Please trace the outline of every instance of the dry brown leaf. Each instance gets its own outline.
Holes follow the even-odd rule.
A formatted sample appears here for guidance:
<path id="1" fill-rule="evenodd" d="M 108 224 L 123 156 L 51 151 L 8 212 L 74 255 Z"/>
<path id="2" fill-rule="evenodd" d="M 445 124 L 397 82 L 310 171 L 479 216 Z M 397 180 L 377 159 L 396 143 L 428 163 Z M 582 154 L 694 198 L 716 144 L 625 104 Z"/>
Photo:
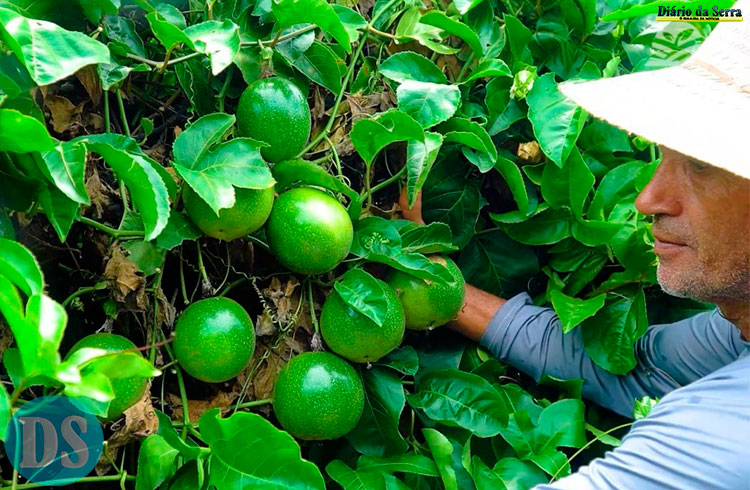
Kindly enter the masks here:
<path id="1" fill-rule="evenodd" d="M 265 336 L 272 335 L 276 333 L 278 329 L 274 323 L 273 318 L 271 313 L 268 309 L 264 309 L 264 310 L 257 318 L 255 325 L 255 332 L 257 336 Z"/>
<path id="2" fill-rule="evenodd" d="M 95 106 L 98 105 L 102 92 L 100 80 L 95 65 L 88 65 L 76 72 L 75 75 L 81 83 Z"/>
<path id="3" fill-rule="evenodd" d="M 519 144 L 517 155 L 520 159 L 532 164 L 539 163 L 544 159 L 544 155 L 541 150 L 539 145 L 535 140 L 530 142 L 524 143 Z"/>
<path id="4" fill-rule="evenodd" d="M 150 382 L 144 394 L 139 401 L 124 412 L 124 417 L 117 420 L 111 427 L 114 432 L 107 441 L 106 450 L 109 458 L 116 461 L 118 449 L 132 442 L 158 432 L 158 419 L 154 411 L 150 395 Z M 112 468 L 106 455 L 102 455 L 96 466 L 96 471 L 99 476 L 108 473 Z"/>
<path id="5" fill-rule="evenodd" d="M 463 63 L 454 55 L 444 55 L 437 58 L 436 63 L 439 68 L 445 73 L 447 72 L 449 75 L 449 79 L 455 79 L 455 78 L 461 70 Z"/>
<path id="6" fill-rule="evenodd" d="M 160 325 L 165 325 L 171 328 L 174 324 L 176 315 L 176 309 L 173 303 L 168 300 L 161 288 L 159 288 L 157 296 L 159 306 L 158 311 L 158 320 Z"/>
<path id="7" fill-rule="evenodd" d="M 265 399 L 270 397 L 273 392 L 274 386 L 280 372 L 286 363 L 280 356 L 272 354 L 264 360 L 257 372 L 252 381 L 252 388 L 255 399 Z"/>
<path id="8" fill-rule="evenodd" d="M 98 114 L 94 113 L 86 112 L 83 118 L 83 124 L 85 129 L 89 132 L 97 132 L 101 131 L 104 127 L 104 120 L 102 116 Z"/>
<path id="9" fill-rule="evenodd" d="M 352 116 L 352 125 L 360 119 L 376 113 L 381 102 L 381 98 L 380 94 L 363 95 L 353 94 L 346 97 Z"/>
<path id="10" fill-rule="evenodd" d="M 198 421 L 203 414 L 210 409 L 217 408 L 223 413 L 230 409 L 234 401 L 237 397 L 237 393 L 218 392 L 217 394 L 208 400 L 188 400 L 188 415 L 190 421 Z M 183 417 L 182 399 L 178 396 L 170 393 L 167 396 L 167 402 L 172 409 L 172 415 L 174 419 L 181 420 Z"/>
<path id="11" fill-rule="evenodd" d="M 107 262 L 104 272 L 103 277 L 108 283 L 110 289 L 115 300 L 121 303 L 125 303 L 134 302 L 137 308 L 142 310 L 147 307 L 147 297 L 145 291 L 145 286 L 146 280 L 143 273 L 136 264 L 131 261 L 123 254 L 122 249 L 118 246 L 112 247 L 111 257 Z"/>
<path id="12" fill-rule="evenodd" d="M 160 144 L 155 145 L 150 148 L 144 150 L 144 153 L 154 160 L 158 162 L 164 162 L 165 158 L 168 151 L 164 144 L 158 143 Z"/>
<path id="13" fill-rule="evenodd" d="M 340 126 L 336 128 L 330 138 L 336 148 L 336 150 L 340 157 L 346 156 L 354 152 L 355 150 L 350 138 L 347 130 L 344 127 Z"/>
<path id="14" fill-rule="evenodd" d="M 86 166 L 87 175 L 85 183 L 85 187 L 90 199 L 91 205 L 94 206 L 96 218 L 101 218 L 103 214 L 104 208 L 110 204 L 110 199 L 108 195 L 111 191 L 108 186 L 103 183 L 99 177 L 98 170 L 91 153 L 89 153 L 89 158 L 87 159 Z"/>
<path id="15" fill-rule="evenodd" d="M 72 126 L 77 125 L 82 126 L 82 121 L 81 116 L 85 102 L 83 102 L 77 106 L 68 99 L 64 97 L 55 95 L 49 95 L 44 100 L 44 105 L 49 111 L 52 125 L 55 132 L 61 134 L 68 130 L 73 130 Z"/>
<path id="16" fill-rule="evenodd" d="M 311 113 L 314 122 L 320 120 L 325 113 L 325 95 L 320 87 L 316 85 L 313 91 L 313 103 Z"/>

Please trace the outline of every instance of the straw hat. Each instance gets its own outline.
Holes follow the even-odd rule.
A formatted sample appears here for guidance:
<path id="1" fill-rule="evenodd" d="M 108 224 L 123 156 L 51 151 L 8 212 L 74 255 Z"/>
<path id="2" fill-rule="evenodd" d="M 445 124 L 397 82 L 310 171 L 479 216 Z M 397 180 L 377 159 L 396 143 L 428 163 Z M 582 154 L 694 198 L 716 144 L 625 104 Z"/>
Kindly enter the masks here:
<path id="1" fill-rule="evenodd" d="M 745 178 L 750 178 L 750 0 L 738 0 L 732 8 L 741 8 L 744 21 L 720 22 L 694 54 L 680 65 L 663 69 L 634 73 L 616 77 L 582 82 L 573 81 L 560 84 L 560 91 L 595 116 L 625 130 L 699 160 L 725 169 Z"/>

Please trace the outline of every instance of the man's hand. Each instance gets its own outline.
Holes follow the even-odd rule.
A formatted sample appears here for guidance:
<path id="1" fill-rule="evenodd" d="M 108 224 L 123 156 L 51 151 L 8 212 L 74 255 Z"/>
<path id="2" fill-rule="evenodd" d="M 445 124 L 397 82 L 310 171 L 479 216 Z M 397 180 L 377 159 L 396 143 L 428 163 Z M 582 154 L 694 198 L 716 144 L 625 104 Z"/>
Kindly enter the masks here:
<path id="1" fill-rule="evenodd" d="M 418 193 L 413 207 L 409 209 L 407 190 L 404 186 L 399 198 L 399 205 L 401 209 L 401 213 L 405 219 L 412 221 L 419 224 L 424 225 L 425 223 L 422 217 L 422 210 L 421 212 L 422 205 L 421 200 L 422 194 L 421 189 Z"/>

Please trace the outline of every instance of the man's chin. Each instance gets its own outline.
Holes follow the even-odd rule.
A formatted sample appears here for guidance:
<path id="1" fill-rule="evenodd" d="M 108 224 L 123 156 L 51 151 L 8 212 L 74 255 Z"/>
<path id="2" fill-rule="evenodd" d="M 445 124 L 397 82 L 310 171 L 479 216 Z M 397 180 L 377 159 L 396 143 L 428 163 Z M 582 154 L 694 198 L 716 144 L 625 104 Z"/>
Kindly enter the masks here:
<path id="1" fill-rule="evenodd" d="M 666 293 L 673 296 L 683 298 L 688 298 L 699 299 L 694 297 L 694 281 L 691 281 L 684 277 L 679 277 L 675 274 L 672 273 L 671 268 L 660 263 L 657 267 L 657 280 L 662 290 Z"/>

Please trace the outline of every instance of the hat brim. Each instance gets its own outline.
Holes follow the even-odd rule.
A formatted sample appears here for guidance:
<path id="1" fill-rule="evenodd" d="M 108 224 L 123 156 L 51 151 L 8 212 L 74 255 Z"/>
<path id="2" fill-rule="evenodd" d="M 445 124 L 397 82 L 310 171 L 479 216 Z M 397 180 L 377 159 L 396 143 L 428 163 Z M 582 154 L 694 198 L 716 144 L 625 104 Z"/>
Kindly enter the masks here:
<path id="1" fill-rule="evenodd" d="M 709 164 L 723 168 L 741 177 L 750 178 L 750 152 L 747 147 L 750 136 L 750 93 L 745 93 L 707 72 L 681 65 L 658 70 L 639 72 L 616 77 L 582 82 L 571 81 L 560 84 L 559 88 L 564 94 L 593 115 L 627 131 Z"/>

